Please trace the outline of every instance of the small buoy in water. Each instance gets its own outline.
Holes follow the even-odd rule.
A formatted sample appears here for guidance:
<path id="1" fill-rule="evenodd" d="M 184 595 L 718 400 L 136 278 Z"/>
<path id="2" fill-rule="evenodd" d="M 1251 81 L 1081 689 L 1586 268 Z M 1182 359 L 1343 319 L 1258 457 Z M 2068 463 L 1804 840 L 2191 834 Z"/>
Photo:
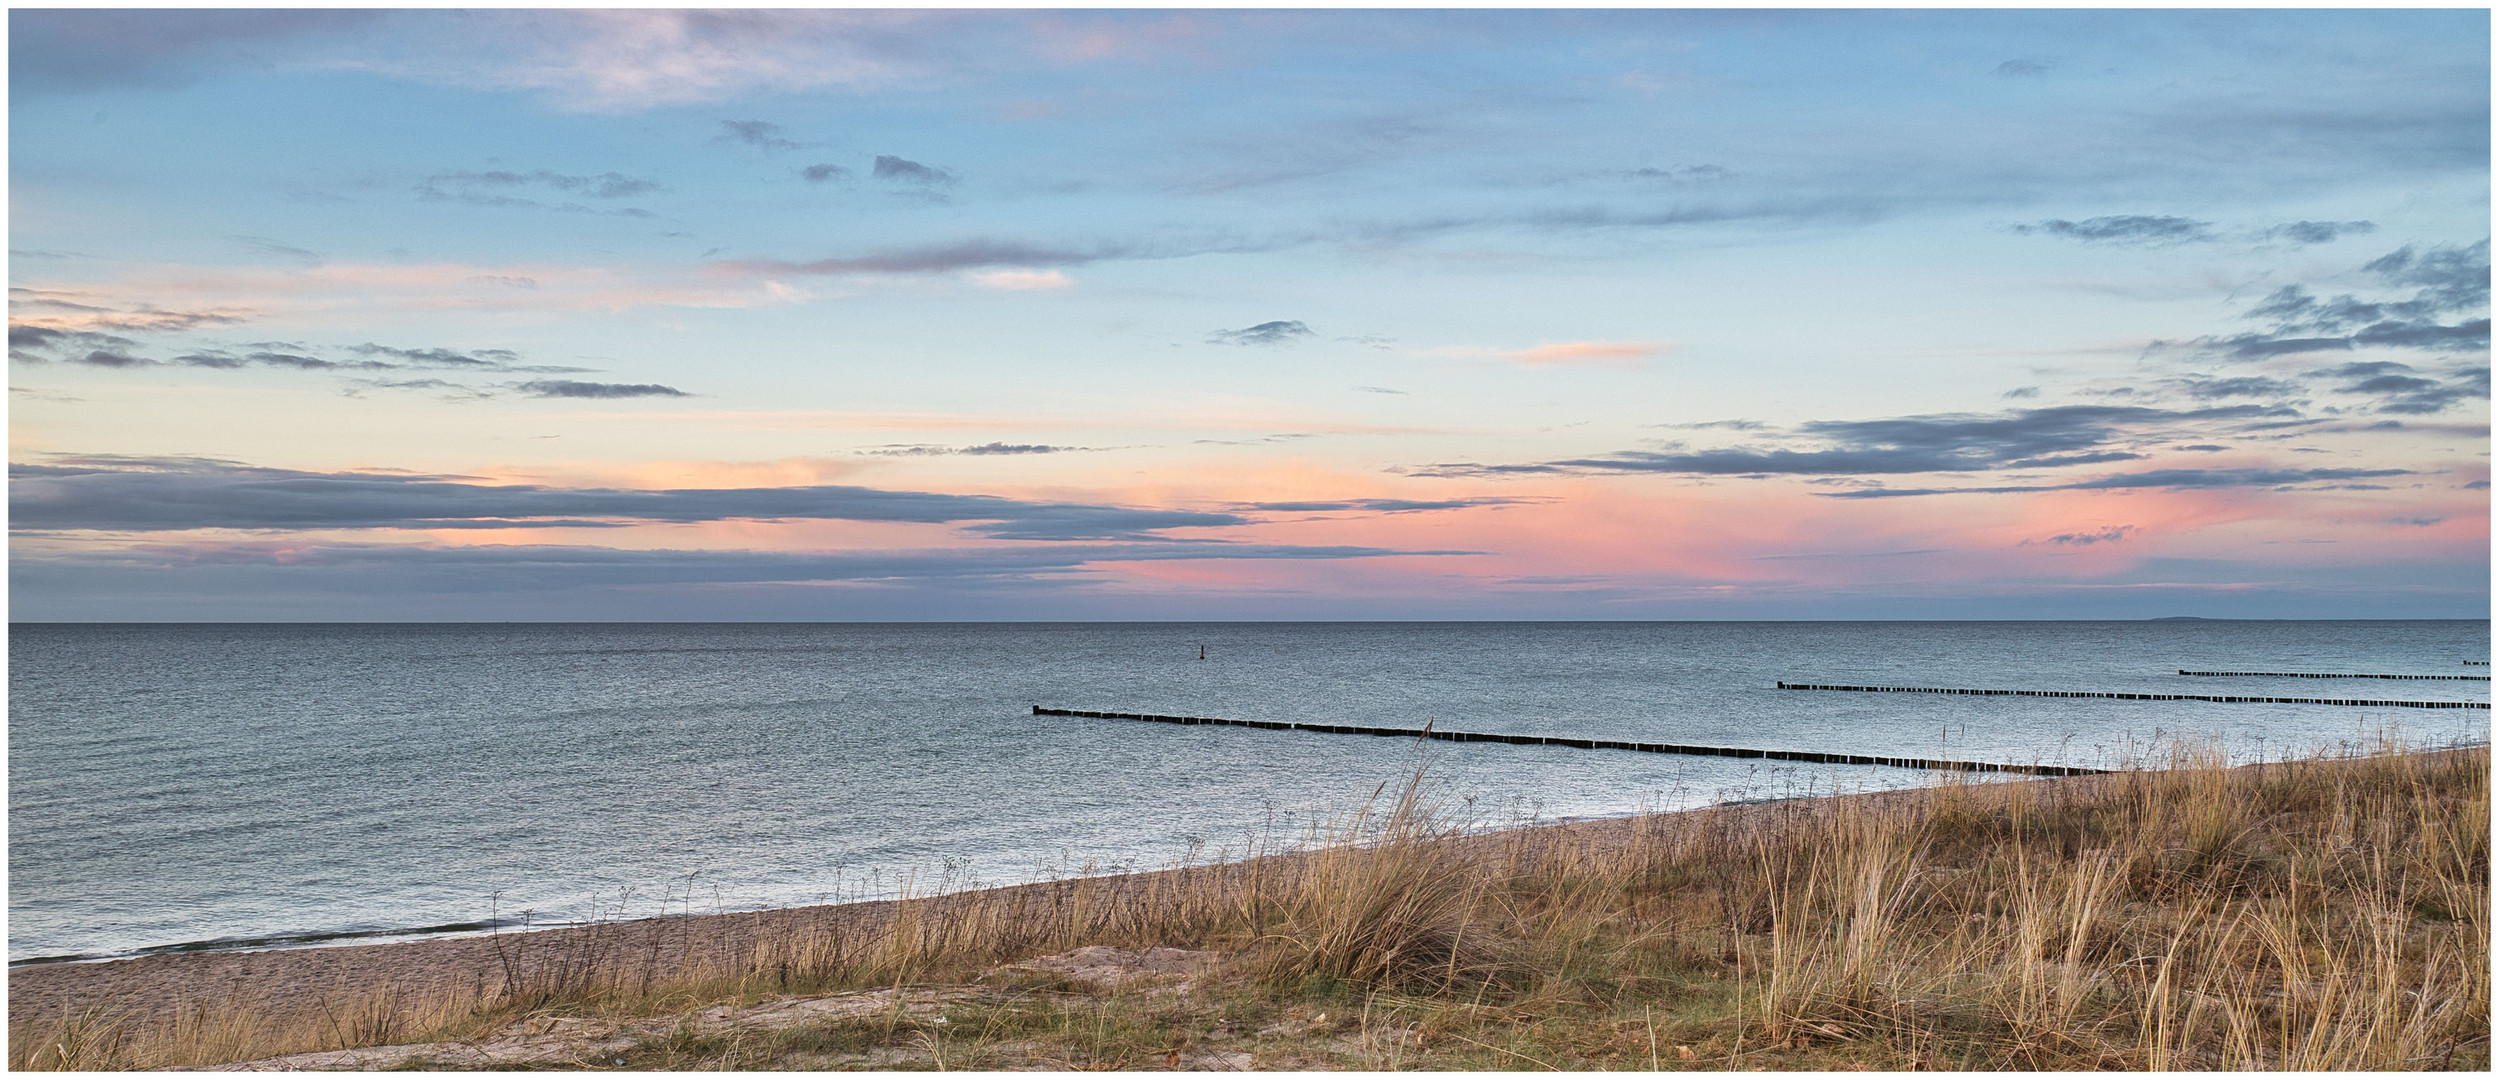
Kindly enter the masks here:
<path id="1" fill-rule="evenodd" d="M 1206 647 L 1202 644 L 1201 646 L 1199 659 L 1202 661 L 1206 659 Z"/>

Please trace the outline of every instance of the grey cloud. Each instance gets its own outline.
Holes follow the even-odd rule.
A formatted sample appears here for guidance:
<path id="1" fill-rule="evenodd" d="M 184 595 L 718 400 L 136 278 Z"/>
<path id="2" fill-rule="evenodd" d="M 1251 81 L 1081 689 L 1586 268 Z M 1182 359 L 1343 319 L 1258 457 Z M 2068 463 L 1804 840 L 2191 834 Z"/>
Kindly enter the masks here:
<path id="1" fill-rule="evenodd" d="M 952 171 L 889 155 L 877 155 L 874 160 L 871 174 L 876 180 L 925 187 L 954 185 L 960 178 Z"/>
<path id="2" fill-rule="evenodd" d="M 2298 284 L 2277 289 L 2243 314 L 2246 318 L 2271 321 L 2272 329 L 2186 343 L 2233 359 L 2256 360 L 2277 356 L 2378 347 L 2451 352 L 2487 349 L 2490 340 L 2489 299 L 2489 241 L 2468 246 L 2421 249 L 2408 245 L 2361 267 L 2389 286 L 2415 290 L 2405 299 L 2365 300 L 2349 293 L 2322 300 Z M 2438 321 L 2452 315 L 2476 315 L 2450 324 Z"/>
<path id="3" fill-rule="evenodd" d="M 82 326 L 92 329 L 131 332 L 162 332 L 188 330 L 202 326 L 234 324 L 244 321 L 240 316 L 227 313 L 169 311 L 145 304 L 129 307 L 112 307 L 70 299 L 69 294 L 13 286 L 8 290 L 12 311 L 68 313 L 77 316 Z"/>
<path id="4" fill-rule="evenodd" d="M 2031 399 L 2039 396 L 2040 388 L 2036 386 L 2025 386 L 2009 390 L 2000 395 L 2003 399 Z"/>
<path id="5" fill-rule="evenodd" d="M 500 349 L 455 350 L 442 348 L 404 348 L 367 343 L 346 348 L 352 359 L 324 358 L 300 343 L 264 342 L 241 346 L 242 351 L 210 348 L 174 356 L 172 363 L 195 368 L 234 370 L 253 366 L 315 372 L 434 370 L 553 374 L 591 370 L 568 366 L 519 364 L 516 352 Z M 110 367 L 158 366 L 160 362 L 137 354 L 138 342 L 118 336 L 21 325 L 11 327 L 12 358 L 30 362 L 58 361 Z"/>
<path id="6" fill-rule="evenodd" d="M 1199 560 L 1326 560 L 1479 553 L 1334 545 L 1147 543 L 1121 544 L 1033 544 L 944 550 L 809 552 L 626 549 L 581 545 L 432 545 L 287 541 L 234 543 L 161 543 L 12 555 L 12 574 L 20 580 L 88 595 L 99 585 L 127 585 L 159 575 L 227 595 L 269 595 L 282 589 L 321 589 L 358 595 L 510 593 L 625 588 L 647 597 L 651 588 L 678 585 L 763 584 L 844 582 L 870 585 L 977 588 L 992 593 L 1001 587 L 1064 588 L 1087 584 L 1093 564 Z"/>
<path id="7" fill-rule="evenodd" d="M 2311 374 L 2355 381 L 2337 388 L 2340 392 L 2376 396 L 2384 399 L 2375 406 L 2378 412 L 2419 415 L 2439 412 L 2466 401 L 2490 397 L 2490 369 L 2486 366 L 2467 367 L 2451 372 L 2452 382 L 2424 377 L 2410 364 L 2382 361 L 2345 364 Z"/>
<path id="8" fill-rule="evenodd" d="M 882 456 L 985 456 L 1047 454 L 1087 450 L 1094 448 L 1035 444 L 1011 444 L 1000 441 L 969 446 L 957 447 L 923 444 L 892 446 L 862 451 L 867 454 Z"/>
<path id="9" fill-rule="evenodd" d="M 244 235 L 232 235 L 225 239 L 264 254 L 280 257 L 307 266 L 320 266 L 324 261 L 323 257 L 311 251 L 268 238 Z"/>
<path id="10" fill-rule="evenodd" d="M 1316 512 L 1357 511 L 1396 513 L 1472 508 L 1482 506 L 1515 505 L 1530 501 L 1515 498 L 1481 497 L 1445 500 L 1363 499 L 1323 501 L 1264 502 L 1239 504 L 1239 508 L 1248 511 L 1287 512 Z"/>
<path id="11" fill-rule="evenodd" d="M 19 530 L 358 529 L 492 528 L 562 519 L 683 523 L 732 519 L 877 521 L 955 524 L 975 533 L 1009 539 L 1172 541 L 1159 530 L 1247 524 L 1237 514 L 1046 502 L 830 485 L 783 488 L 636 490 L 485 484 L 463 477 L 389 473 L 315 472 L 266 468 L 208 459 L 160 459 L 98 455 L 11 466 L 11 527 Z"/>
<path id="12" fill-rule="evenodd" d="M 1272 346 L 1288 344 L 1301 338 L 1315 336 L 1313 331 L 1303 322 L 1276 320 L 1236 330 L 1216 330 L 1208 339 L 1210 343 L 1246 346 Z"/>
<path id="13" fill-rule="evenodd" d="M 394 365 L 378 361 L 340 362 L 293 353 L 270 351 L 258 351 L 245 354 L 244 360 L 261 365 L 311 371 L 324 371 L 345 369 L 362 370 L 390 370 Z"/>
<path id="14" fill-rule="evenodd" d="M 1606 472 L 1723 476 L 1785 475 L 1835 477 L 2056 468 L 2140 459 L 2145 455 L 2126 448 L 2140 442 L 2168 441 L 2218 425 L 2244 430 L 2267 426 L 2265 418 L 2300 416 L 2296 410 L 2281 405 L 2243 405 L 2174 410 L 2134 406 L 2076 406 L 2020 410 L 1994 414 L 1942 414 L 1860 421 L 1816 421 L 1798 425 L 1782 435 L 1817 440 L 1825 445 L 1808 449 L 1757 446 L 1688 450 L 1675 443 L 1661 450 L 1622 451 L 1600 457 L 1517 464 L 1446 462 L 1397 470 L 1411 476 L 1451 477 Z M 1724 421 L 1709 425 L 1675 425 L 1760 430 L 1764 426 L 1752 421 Z"/>
<path id="15" fill-rule="evenodd" d="M 2490 296 L 2489 240 L 2463 247 L 2439 246 L 2424 252 L 2409 244 L 2362 267 L 2394 286 L 2413 286 L 2422 290 L 2413 301 L 2421 315 L 2488 307 Z"/>
<path id="16" fill-rule="evenodd" d="M 2219 379 L 2192 376 L 2173 381 L 2191 397 L 2207 400 L 2234 397 L 2285 397 L 2301 393 L 2305 388 L 2300 385 L 2280 380 L 2258 377 L 2242 377 Z"/>
<path id="17" fill-rule="evenodd" d="M 1389 388 L 1373 386 L 1356 386 L 1355 390 L 1369 393 L 1395 395 L 1406 395 L 1406 391 Z"/>
<path id="18" fill-rule="evenodd" d="M 2040 61 L 2018 58 L 2005 61 L 1992 70 L 1992 74 L 2001 78 L 2034 77 L 2043 75 L 2050 70 L 2049 65 Z"/>
<path id="19" fill-rule="evenodd" d="M 120 86 L 171 86 L 188 82 L 209 64 L 260 58 L 284 42 L 310 35 L 356 29 L 382 18 L 382 11 L 136 9 L 132 10 L 19 9 L 9 12 L 9 85 L 15 95 L 89 91 Z"/>
<path id="20" fill-rule="evenodd" d="M 2123 540 L 2131 533 L 2137 531 L 2137 526 L 2126 525 L 2106 528 L 2094 532 L 2061 534 L 2038 541 L 2024 540 L 2020 546 L 2028 546 L 2038 543 L 2060 546 L 2089 546 L 2104 543 L 2115 543 Z"/>
<path id="21" fill-rule="evenodd" d="M 1867 475 L 2060 467 L 2138 459 L 2143 455 L 2108 445 L 2144 431 L 2157 432 L 2185 425 L 2295 415 L 2291 409 L 2262 406 L 2235 406 L 2188 410 L 2164 410 L 2147 407 L 2075 405 L 2032 409 L 1992 415 L 1944 414 L 1861 421 L 1815 421 L 1796 426 L 1795 433 L 1835 444 L 1827 448 L 1808 450 L 1734 448 L 1698 451 L 1623 451 L 1605 457 L 1545 462 L 1550 469 L 1719 475 L 1783 474 L 1800 475 Z"/>
<path id="22" fill-rule="evenodd" d="M 1719 182 L 1735 178 L 1737 174 L 1727 168 L 1712 164 L 1697 165 L 1663 169 L 1646 167 L 1629 170 L 1618 175 L 1627 179 L 1681 185 Z"/>
<path id="23" fill-rule="evenodd" d="M 1821 552 L 1777 554 L 1746 557 L 1746 561 L 1810 561 L 1876 559 L 1927 555 L 1944 553 L 1945 549 L 1908 549 L 1882 552 Z"/>
<path id="24" fill-rule="evenodd" d="M 804 167 L 800 173 L 803 179 L 811 183 L 821 183 L 849 178 L 853 173 L 848 168 L 835 164 L 821 163 Z"/>
<path id="25" fill-rule="evenodd" d="M 1135 254 L 1132 250 L 1112 246 L 1089 249 L 1043 247 L 1008 241 L 975 240 L 948 245 L 882 251 L 851 258 L 831 258 L 806 262 L 747 260 L 715 264 L 725 269 L 765 275 L 801 274 L 810 275 L 840 275 L 870 273 L 936 273 L 997 267 L 1038 268 L 1068 267 Z"/>
<path id="26" fill-rule="evenodd" d="M 1393 468 L 1388 471 L 1411 476 L 1436 478 L 1558 474 L 1575 470 L 1558 465 L 1542 464 L 1487 464 L 1476 462 L 1437 462 L 1424 465 Z"/>
<path id="27" fill-rule="evenodd" d="M 541 398 L 612 399 L 654 397 L 686 397 L 691 395 L 672 387 L 658 384 L 632 384 L 589 382 L 569 380 L 536 380 L 518 384 L 517 389 L 530 396 Z"/>
<path id="28" fill-rule="evenodd" d="M 2212 223 L 2174 216 L 2118 215 L 2097 217 L 2076 221 L 2057 219 L 2015 226 L 2014 231 L 2024 233 L 2040 233 L 2083 242 L 2162 245 L 2216 239 Z"/>
<path id="29" fill-rule="evenodd" d="M 520 365 L 518 353 L 503 349 L 478 349 L 462 351 L 443 348 L 414 349 L 367 343 L 350 347 L 350 351 L 361 355 L 390 357 L 400 367 L 509 372 L 518 371 L 548 373 L 588 371 L 584 368 Z"/>
<path id="30" fill-rule="evenodd" d="M 542 169 L 524 173 L 506 170 L 441 172 L 425 178 L 414 188 L 422 200 L 445 201 L 482 206 L 539 209 L 572 212 L 598 212 L 574 203 L 549 203 L 514 193 L 541 190 L 604 200 L 622 199 L 662 190 L 658 181 L 611 172 L 594 175 L 570 175 Z M 648 211 L 629 208 L 603 211 L 632 216 L 652 216 Z"/>
<path id="31" fill-rule="evenodd" d="M 2229 450 L 2227 446 L 2216 444 L 2186 444 L 2172 447 L 2173 450 L 2182 451 L 2205 452 L 2221 452 Z"/>
<path id="32" fill-rule="evenodd" d="M 1742 431 L 1765 430 L 1769 425 L 1760 421 L 1741 419 L 1724 420 L 1678 424 L 1658 425 L 1660 427 L 1679 430 L 1703 430 L 1720 429 Z"/>
<path id="33" fill-rule="evenodd" d="M 137 355 L 138 342 L 112 334 L 17 324 L 9 326 L 9 354 L 12 361 L 40 364 L 56 362 L 110 368 L 153 366 L 156 362 Z"/>
<path id="34" fill-rule="evenodd" d="M 957 453 L 976 456 L 1043 454 L 1067 451 L 1075 448 L 1036 444 L 1009 444 L 1002 441 L 963 447 Z"/>
<path id="35" fill-rule="evenodd" d="M 2283 240 L 2295 243 L 2309 245 L 2328 243 L 2346 236 L 2363 235 L 2375 232 L 2378 227 L 2371 221 L 2315 222 L 2303 220 L 2269 227 L 2263 234 L 2266 239 Z"/>
<path id="36" fill-rule="evenodd" d="M 1995 494 L 2077 490 L 2172 489 L 2208 489 L 2242 487 L 2288 488 L 2295 485 L 2331 481 L 2418 475 L 2415 471 L 2403 469 L 2322 469 L 2295 470 L 2250 468 L 2213 470 L 2171 469 L 2116 475 L 2067 484 L 1931 489 L 1900 489 L 1870 488 L 1839 492 L 1815 492 L 1823 498 L 1866 499 L 1956 494 Z M 2370 489 L 2383 489 L 2372 485 L 2342 485 Z"/>
<path id="37" fill-rule="evenodd" d="M 741 143 L 771 152 L 801 148 L 802 144 L 787 137 L 780 125 L 760 120 L 725 120 L 720 123 L 723 132 L 712 141 Z"/>
<path id="38" fill-rule="evenodd" d="M 2043 234 L 2088 243 L 2136 244 L 2154 246 L 2234 240 L 2259 243 L 2280 242 L 2304 245 L 2326 244 L 2344 237 L 2376 232 L 2377 224 L 2369 221 L 2296 221 L 2260 228 L 2243 228 L 2222 232 L 2211 222 L 2175 216 L 2143 215 L 2114 215 L 2074 221 L 2058 219 L 2014 226 L 2014 232 Z"/>
<path id="39" fill-rule="evenodd" d="M 350 388 L 344 392 L 346 396 L 359 397 L 358 389 L 370 389 L 404 391 L 440 391 L 445 401 L 472 401 L 492 398 L 495 394 L 486 390 L 437 378 L 406 379 L 361 378 L 348 380 Z"/>
<path id="40" fill-rule="evenodd" d="M 388 377 L 352 377 L 341 392 L 348 397 L 362 397 L 360 390 L 436 390 L 446 402 L 469 402 L 495 397 L 495 392 L 432 377 L 424 377 L 420 380 L 392 380 Z M 492 527 L 492 525 L 447 525 L 447 527 Z"/>

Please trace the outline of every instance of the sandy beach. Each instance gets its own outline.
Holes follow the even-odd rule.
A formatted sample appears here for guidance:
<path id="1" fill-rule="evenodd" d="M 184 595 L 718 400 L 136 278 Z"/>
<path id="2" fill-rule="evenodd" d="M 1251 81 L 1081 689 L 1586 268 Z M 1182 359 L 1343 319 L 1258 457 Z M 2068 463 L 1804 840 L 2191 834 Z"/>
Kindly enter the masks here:
<path id="1" fill-rule="evenodd" d="M 23 1068 L 1058 1068 L 1619 1068 L 1966 1068 L 2480 1067 L 2487 1050 L 2487 829 L 2486 748 L 2230 767 L 2190 758 L 2169 769 L 1893 790 L 1471 832 L 1435 815 L 1410 789 L 1318 846 L 1234 862 L 947 893 L 937 897 L 668 918 L 428 941 L 21 966 L 11 972 L 12 1063 Z"/>
<path id="2" fill-rule="evenodd" d="M 309 1012 L 388 992 L 404 1000 L 445 993 L 488 995 L 507 978 L 526 978 L 561 965 L 589 963 L 653 982 L 700 969 L 743 970 L 761 944 L 820 934 L 869 937 L 888 927 L 896 902 L 887 900 L 624 921 L 580 927 L 405 942 L 254 951 L 164 954 L 110 961 L 33 964 L 10 969 L 9 1014 L 12 1024 L 51 1020 L 99 1006 L 143 1023 L 193 1010 L 245 1008 L 279 1014 Z M 1891 791 L 1543 825 L 1476 834 L 1463 842 L 1500 843 L 1524 839 L 1629 840 L 1637 833 L 1652 839 L 1690 828 L 1753 829 L 1851 800 L 1902 798 L 1910 792 Z M 1154 891 L 1174 874 L 1242 874 L 1250 863 L 1229 864 L 979 889 L 950 894 L 938 903 L 1004 902 L 1018 908 L 1045 908 L 1068 901 L 1081 887 L 1095 903 Z M 2073 783 L 2080 779 L 2018 781 L 2024 784 Z"/>

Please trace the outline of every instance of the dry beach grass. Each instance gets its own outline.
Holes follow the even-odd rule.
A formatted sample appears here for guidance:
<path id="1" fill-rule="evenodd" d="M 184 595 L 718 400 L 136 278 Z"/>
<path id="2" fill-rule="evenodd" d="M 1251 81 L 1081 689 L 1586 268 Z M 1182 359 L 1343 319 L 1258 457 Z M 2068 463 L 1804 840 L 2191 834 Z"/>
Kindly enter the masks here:
<path id="1" fill-rule="evenodd" d="M 662 920 L 484 939 L 13 970 L 9 1058 L 12 1068 L 137 1068 L 249 1062 L 265 1067 L 367 1067 L 840 1068 L 2487 1068 L 2489 1064 L 2489 753 L 2480 748 L 2224 768 L 2208 759 L 2113 775 L 1933 788 L 1481 833 L 1438 813 L 1415 784 L 1344 816 L 1320 844 L 1287 854 L 1167 871 L 816 909 Z"/>

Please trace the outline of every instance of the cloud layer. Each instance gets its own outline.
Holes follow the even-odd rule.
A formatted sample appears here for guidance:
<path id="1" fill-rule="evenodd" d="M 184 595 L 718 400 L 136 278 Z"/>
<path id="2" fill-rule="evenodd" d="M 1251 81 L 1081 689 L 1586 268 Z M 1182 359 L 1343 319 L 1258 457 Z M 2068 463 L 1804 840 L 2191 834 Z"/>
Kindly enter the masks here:
<path id="1" fill-rule="evenodd" d="M 255 467 L 227 461 L 98 456 L 12 466 L 11 526 L 20 531 L 93 530 L 135 532 L 205 529 L 488 529 L 526 526 L 615 527 L 633 523 L 685 523 L 733 519 L 901 522 L 961 525 L 971 535 L 1024 540 L 1168 539 L 1161 530 L 1242 525 L 1250 520 L 1235 514 L 1119 507 L 827 485 L 765 488 L 634 490 L 484 484 L 468 478 L 390 473 L 313 472 Z"/>

